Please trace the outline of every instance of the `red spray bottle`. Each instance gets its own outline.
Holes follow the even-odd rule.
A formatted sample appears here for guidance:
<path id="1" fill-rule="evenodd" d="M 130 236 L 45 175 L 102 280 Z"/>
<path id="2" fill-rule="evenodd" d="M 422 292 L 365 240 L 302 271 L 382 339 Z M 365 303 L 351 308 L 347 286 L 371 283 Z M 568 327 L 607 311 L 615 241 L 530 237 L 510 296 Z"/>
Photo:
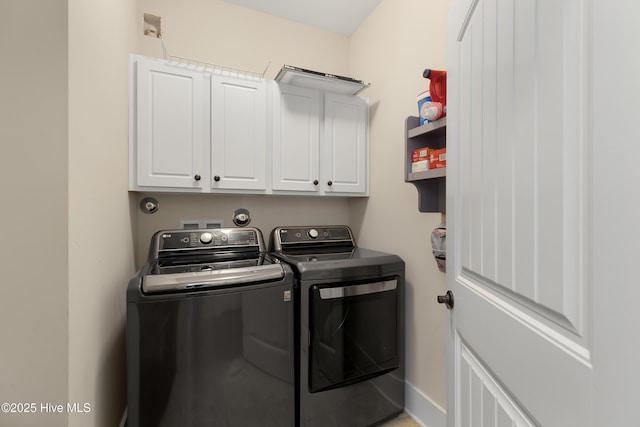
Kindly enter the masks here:
<path id="1" fill-rule="evenodd" d="M 437 117 L 428 119 L 435 120 L 446 115 L 446 85 L 447 75 L 446 71 L 429 69 L 425 69 L 423 73 L 423 77 L 429 79 L 430 81 L 429 91 L 432 99 L 432 106 L 437 112 Z"/>

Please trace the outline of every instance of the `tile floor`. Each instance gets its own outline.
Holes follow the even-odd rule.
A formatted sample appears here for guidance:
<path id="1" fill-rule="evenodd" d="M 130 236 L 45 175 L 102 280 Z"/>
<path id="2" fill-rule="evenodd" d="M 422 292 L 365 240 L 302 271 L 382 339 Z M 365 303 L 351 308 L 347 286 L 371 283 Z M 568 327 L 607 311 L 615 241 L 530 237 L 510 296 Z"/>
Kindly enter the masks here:
<path id="1" fill-rule="evenodd" d="M 397 417 L 381 425 L 380 427 L 419 427 L 421 426 L 406 413 L 402 413 Z"/>

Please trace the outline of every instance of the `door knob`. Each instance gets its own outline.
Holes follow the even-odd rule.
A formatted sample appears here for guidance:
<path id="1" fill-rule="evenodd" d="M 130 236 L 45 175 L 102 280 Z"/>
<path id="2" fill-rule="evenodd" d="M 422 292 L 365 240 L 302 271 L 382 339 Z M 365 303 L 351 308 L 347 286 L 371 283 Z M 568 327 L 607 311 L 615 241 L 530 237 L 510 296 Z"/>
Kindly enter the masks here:
<path id="1" fill-rule="evenodd" d="M 452 310 L 454 306 L 454 298 L 453 294 L 450 290 L 448 291 L 447 291 L 445 295 L 441 295 L 437 297 L 437 302 L 441 304 L 445 304 L 446 307 L 450 310 Z"/>
<path id="2" fill-rule="evenodd" d="M 219 182 L 221 178 L 219 177 L 221 176 L 216 175 L 215 177 L 214 175 L 214 180 L 215 182 Z"/>
<path id="3" fill-rule="evenodd" d="M 196 181 L 200 181 L 201 180 L 201 176 L 198 174 L 197 173 L 194 177 L 195 182 Z"/>

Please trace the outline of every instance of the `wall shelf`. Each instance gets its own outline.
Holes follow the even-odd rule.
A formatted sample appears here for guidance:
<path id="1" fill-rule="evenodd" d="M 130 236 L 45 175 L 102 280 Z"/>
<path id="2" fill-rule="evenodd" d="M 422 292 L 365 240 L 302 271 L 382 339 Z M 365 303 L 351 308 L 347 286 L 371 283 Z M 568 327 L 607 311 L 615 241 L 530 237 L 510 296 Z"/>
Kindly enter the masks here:
<path id="1" fill-rule="evenodd" d="M 446 148 L 446 117 L 436 121 L 420 126 L 418 117 L 408 116 L 405 122 L 405 181 L 417 187 L 419 197 L 418 204 L 419 212 L 446 212 L 446 168 L 432 169 L 415 172 L 411 172 L 411 160 L 413 151 L 424 147 L 437 148 Z"/>
<path id="2" fill-rule="evenodd" d="M 437 169 L 420 171 L 416 172 L 409 172 L 406 181 L 409 182 L 417 181 L 425 179 L 441 178 L 446 177 L 446 168 L 439 168 Z"/>

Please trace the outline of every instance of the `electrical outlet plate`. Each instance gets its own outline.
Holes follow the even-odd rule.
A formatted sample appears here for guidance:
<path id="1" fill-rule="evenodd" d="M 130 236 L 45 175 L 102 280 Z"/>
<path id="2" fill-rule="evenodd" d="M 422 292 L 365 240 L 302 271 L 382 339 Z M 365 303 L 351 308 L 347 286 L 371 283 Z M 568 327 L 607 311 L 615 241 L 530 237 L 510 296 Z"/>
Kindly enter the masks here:
<path id="1" fill-rule="evenodd" d="M 156 38 L 161 38 L 162 35 L 161 30 L 161 17 L 146 13 L 144 13 L 144 35 Z"/>

